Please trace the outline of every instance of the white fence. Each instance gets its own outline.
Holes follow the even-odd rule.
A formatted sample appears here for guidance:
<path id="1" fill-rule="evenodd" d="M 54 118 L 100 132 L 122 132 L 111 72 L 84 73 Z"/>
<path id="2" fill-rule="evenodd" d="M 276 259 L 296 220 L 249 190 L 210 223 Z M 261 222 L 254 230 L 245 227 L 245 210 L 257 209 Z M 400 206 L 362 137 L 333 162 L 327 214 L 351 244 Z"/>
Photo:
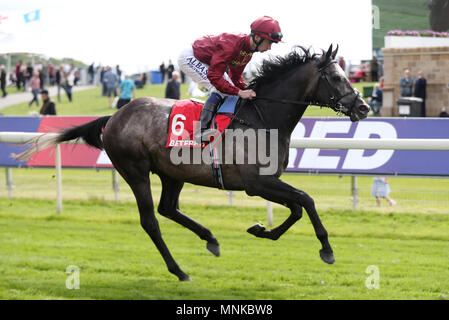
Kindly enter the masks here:
<path id="1" fill-rule="evenodd" d="M 422 150 L 445 151 L 449 150 L 449 139 L 363 139 L 341 138 L 304 138 L 300 139 L 292 139 L 290 143 L 290 148 L 305 148 L 328 149 L 359 149 L 368 150 L 366 149 L 375 150 Z"/>
<path id="2" fill-rule="evenodd" d="M 300 139 L 292 139 L 290 143 L 291 148 L 337 149 L 352 149 L 393 150 L 424 150 L 449 151 L 449 139 L 361 139 L 339 138 L 302 138 Z M 0 132 L 0 143 L 26 143 L 31 139 L 42 135 L 42 133 L 16 132 Z M 61 158 L 59 145 L 55 149 L 55 162 L 57 186 L 57 195 L 56 200 L 58 213 L 62 212 L 62 193 Z M 357 177 L 353 176 L 351 180 L 351 187 L 353 206 L 354 210 L 357 205 Z M 118 193 L 119 189 L 117 172 L 113 169 L 113 187 L 115 194 L 116 201 L 118 201 Z M 270 226 L 272 219 L 272 207 L 269 202 L 267 205 L 268 223 Z M 12 191 L 12 179 L 10 171 L 7 171 L 7 185 L 11 186 Z M 233 199 L 233 193 L 229 192 L 231 206 Z M 74 143 L 73 140 L 67 143 Z"/>

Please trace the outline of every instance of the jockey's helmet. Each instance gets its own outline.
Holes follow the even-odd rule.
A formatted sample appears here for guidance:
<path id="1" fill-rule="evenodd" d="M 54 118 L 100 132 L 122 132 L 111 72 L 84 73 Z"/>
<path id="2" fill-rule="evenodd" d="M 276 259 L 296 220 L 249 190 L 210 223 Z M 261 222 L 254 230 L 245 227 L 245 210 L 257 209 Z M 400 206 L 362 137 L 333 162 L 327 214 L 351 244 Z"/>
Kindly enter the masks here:
<path id="1" fill-rule="evenodd" d="M 257 35 L 262 38 L 267 39 L 276 43 L 281 41 L 283 36 L 278 22 L 274 19 L 268 16 L 264 16 L 255 20 L 250 26 L 252 36 Z"/>

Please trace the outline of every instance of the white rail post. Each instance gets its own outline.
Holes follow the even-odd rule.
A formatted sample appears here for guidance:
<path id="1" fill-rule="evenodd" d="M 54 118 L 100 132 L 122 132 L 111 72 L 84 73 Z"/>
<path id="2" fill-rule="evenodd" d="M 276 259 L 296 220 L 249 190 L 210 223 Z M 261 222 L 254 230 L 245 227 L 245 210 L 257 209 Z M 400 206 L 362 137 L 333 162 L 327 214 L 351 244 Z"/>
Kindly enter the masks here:
<path id="1" fill-rule="evenodd" d="M 272 203 L 269 201 L 267 201 L 267 221 L 269 227 L 270 225 L 270 228 L 273 224 L 273 212 Z"/>
<path id="2" fill-rule="evenodd" d="M 357 209 L 357 205 L 359 200 L 358 197 L 357 178 L 357 176 L 351 176 L 351 186 L 352 204 L 352 209 L 355 210 Z"/>
<path id="3" fill-rule="evenodd" d="M 55 145 L 55 167 L 56 171 L 57 189 L 57 197 L 56 201 L 57 209 L 57 213 L 60 214 L 62 213 L 62 180 L 61 159 L 61 155 L 60 144 Z"/>
<path id="4" fill-rule="evenodd" d="M 13 197 L 13 191 L 14 187 L 12 177 L 12 170 L 9 166 L 7 169 L 6 167 L 6 185 L 8 192 L 8 197 L 11 198 Z"/>
<path id="5" fill-rule="evenodd" d="M 229 191 L 228 193 L 229 197 L 229 202 L 230 206 L 233 206 L 234 204 L 233 200 L 235 195 L 234 196 L 234 192 L 233 191 Z"/>
<path id="6" fill-rule="evenodd" d="M 115 198 L 115 202 L 119 202 L 119 193 L 120 189 L 118 173 L 116 169 L 113 169 L 112 172 L 112 188 L 114 192 Z"/>

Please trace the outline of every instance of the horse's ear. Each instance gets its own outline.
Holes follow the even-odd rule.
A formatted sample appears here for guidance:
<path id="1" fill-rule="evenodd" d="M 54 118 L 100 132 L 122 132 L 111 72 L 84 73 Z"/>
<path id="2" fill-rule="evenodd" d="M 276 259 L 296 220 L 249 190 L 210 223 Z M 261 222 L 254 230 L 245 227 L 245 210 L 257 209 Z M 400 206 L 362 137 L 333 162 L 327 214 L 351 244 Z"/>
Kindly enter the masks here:
<path id="1" fill-rule="evenodd" d="M 326 60 L 328 60 L 331 56 L 333 48 L 333 45 L 331 44 L 326 54 Z"/>
<path id="2" fill-rule="evenodd" d="M 332 53 L 332 59 L 335 59 L 339 48 L 338 43 L 336 48 Z"/>

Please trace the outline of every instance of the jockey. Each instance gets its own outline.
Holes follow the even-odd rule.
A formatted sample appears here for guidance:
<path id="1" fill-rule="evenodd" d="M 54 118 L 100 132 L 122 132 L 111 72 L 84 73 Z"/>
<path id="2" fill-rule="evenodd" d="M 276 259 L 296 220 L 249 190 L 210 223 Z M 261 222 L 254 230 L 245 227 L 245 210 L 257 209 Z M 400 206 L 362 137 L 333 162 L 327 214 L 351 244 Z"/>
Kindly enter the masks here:
<path id="1" fill-rule="evenodd" d="M 253 90 L 247 90 L 242 75 L 245 67 L 251 59 L 254 52 L 264 52 L 271 49 L 272 42 L 280 42 L 282 38 L 281 30 L 277 21 L 270 17 L 264 16 L 254 21 L 251 25 L 251 34 L 237 34 L 223 33 L 216 36 L 205 36 L 196 40 L 191 47 L 181 53 L 178 62 L 180 69 L 194 81 L 209 91 L 210 96 L 204 105 L 200 116 L 201 128 L 195 134 L 195 139 L 199 144 L 203 140 L 207 140 L 217 131 L 208 129 L 211 121 L 216 112 L 219 105 L 224 97 L 228 95 L 237 95 L 243 99 L 251 99 L 257 95 Z"/>

